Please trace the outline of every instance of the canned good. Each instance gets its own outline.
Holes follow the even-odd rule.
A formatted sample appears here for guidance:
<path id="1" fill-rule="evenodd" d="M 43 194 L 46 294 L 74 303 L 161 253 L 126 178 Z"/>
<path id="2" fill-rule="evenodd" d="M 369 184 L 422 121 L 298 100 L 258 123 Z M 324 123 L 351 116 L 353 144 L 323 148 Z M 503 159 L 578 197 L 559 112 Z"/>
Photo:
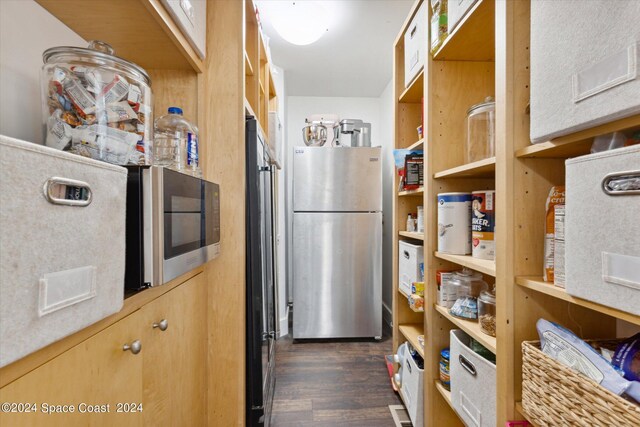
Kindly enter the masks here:
<path id="1" fill-rule="evenodd" d="M 476 191 L 472 192 L 472 214 L 471 218 L 472 238 L 472 257 L 487 260 L 495 260 L 495 241 L 494 237 L 495 221 L 495 191 L 491 190 L 485 191 Z"/>
<path id="2" fill-rule="evenodd" d="M 441 356 L 439 364 L 440 376 L 439 374 L 441 384 L 443 385 L 446 390 L 450 390 L 450 352 L 449 348 L 446 348 L 441 351 Z"/>
<path id="3" fill-rule="evenodd" d="M 466 255 L 471 254 L 471 193 L 442 193 L 437 195 L 438 211 L 438 251 L 444 253 L 458 255 Z"/>
<path id="4" fill-rule="evenodd" d="M 42 84 L 43 116 L 46 145 L 55 148 L 115 164 L 137 164 L 142 165 L 151 163 L 152 125 L 152 96 L 149 77 L 145 70 L 135 64 L 115 56 L 112 47 L 103 42 L 91 41 L 88 48 L 66 47 L 56 47 L 48 49 L 43 53 Z"/>

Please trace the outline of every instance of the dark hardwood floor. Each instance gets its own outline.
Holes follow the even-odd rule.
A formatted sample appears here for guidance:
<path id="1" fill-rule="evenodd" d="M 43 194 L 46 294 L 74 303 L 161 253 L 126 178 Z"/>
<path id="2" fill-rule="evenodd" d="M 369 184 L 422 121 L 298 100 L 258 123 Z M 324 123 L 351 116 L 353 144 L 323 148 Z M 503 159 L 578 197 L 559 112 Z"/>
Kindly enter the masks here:
<path id="1" fill-rule="evenodd" d="M 382 341 L 367 340 L 347 341 L 342 340 L 320 341 L 305 341 L 293 343 L 291 337 L 283 337 L 276 342 L 276 382 L 271 422 L 274 427 L 313 426 L 386 426 L 393 427 L 394 425 L 388 406 L 401 404 L 399 396 L 392 390 L 384 359 L 384 354 L 391 354 L 391 338 L 386 331 Z"/>

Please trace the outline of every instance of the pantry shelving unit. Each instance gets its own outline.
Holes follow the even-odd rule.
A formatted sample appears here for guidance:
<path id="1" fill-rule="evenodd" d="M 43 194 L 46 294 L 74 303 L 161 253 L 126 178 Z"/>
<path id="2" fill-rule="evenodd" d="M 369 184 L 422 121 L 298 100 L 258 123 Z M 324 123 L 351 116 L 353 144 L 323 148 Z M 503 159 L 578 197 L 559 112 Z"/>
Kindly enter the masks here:
<path id="1" fill-rule="evenodd" d="M 399 233 L 400 237 L 404 237 L 412 239 L 424 241 L 424 233 L 402 231 L 401 231 Z"/>
<path id="2" fill-rule="evenodd" d="M 415 128 L 419 125 L 424 98 L 423 148 L 425 157 L 423 199 L 398 193 L 394 200 L 394 223 L 397 237 L 394 243 L 394 349 L 406 339 L 400 331 L 407 323 L 421 326 L 425 336 L 424 421 L 427 426 L 463 425 L 451 404 L 451 394 L 438 383 L 440 351 L 449 345 L 450 329 L 461 329 L 496 355 L 497 397 L 497 425 L 504 425 L 505 421 L 527 419 L 520 405 L 522 390 L 522 341 L 537 340 L 536 321 L 543 318 L 562 324 L 587 338 L 615 337 L 618 319 L 640 326 L 640 317 L 568 295 L 563 289 L 542 281 L 545 201 L 551 186 L 564 184 L 564 160 L 588 153 L 594 136 L 614 131 L 640 129 L 640 114 L 538 144 L 531 144 L 529 136 L 529 59 L 530 1 L 478 0 L 434 55 L 428 54 L 423 71 L 407 89 L 404 84 L 404 34 L 421 1 L 417 0 L 397 39 L 394 48 L 395 148 L 406 148 L 415 143 Z M 437 251 L 437 214 L 436 197 L 438 193 L 492 189 L 496 191 L 496 262 L 465 256 L 444 254 Z M 484 334 L 477 323 L 452 317 L 445 308 L 436 305 L 436 271 L 441 270 L 457 270 L 464 267 L 483 273 L 484 280 L 495 286 L 497 303 L 496 338 Z M 425 207 L 424 259 L 425 273 L 425 311 L 422 319 L 406 309 L 405 296 L 398 292 L 398 240 L 402 238 L 407 216 L 419 203 Z M 484 100 L 488 96 L 493 96 L 496 102 L 495 157 L 470 163 L 464 163 L 464 132 L 467 108 Z M 417 95 L 413 85 L 423 88 L 423 95 Z M 430 9 L 423 24 L 427 28 L 431 13 Z M 428 40 L 423 40 L 428 53 Z"/>

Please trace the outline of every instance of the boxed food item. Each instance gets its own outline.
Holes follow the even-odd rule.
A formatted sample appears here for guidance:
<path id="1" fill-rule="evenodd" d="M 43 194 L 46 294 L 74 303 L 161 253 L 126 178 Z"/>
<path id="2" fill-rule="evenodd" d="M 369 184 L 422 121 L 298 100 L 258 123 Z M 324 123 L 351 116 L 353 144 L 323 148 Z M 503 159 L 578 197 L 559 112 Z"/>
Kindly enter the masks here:
<path id="1" fill-rule="evenodd" d="M 414 294 L 413 294 L 409 296 L 408 300 L 410 308 L 415 311 L 424 311 L 424 297 L 420 295 Z"/>
<path id="2" fill-rule="evenodd" d="M 544 259 L 543 280 L 549 282 L 554 282 L 554 249 L 555 227 L 555 205 L 563 205 L 565 202 L 565 186 L 555 186 L 551 188 L 547 199 L 545 207 L 546 212 L 545 223 Z"/>

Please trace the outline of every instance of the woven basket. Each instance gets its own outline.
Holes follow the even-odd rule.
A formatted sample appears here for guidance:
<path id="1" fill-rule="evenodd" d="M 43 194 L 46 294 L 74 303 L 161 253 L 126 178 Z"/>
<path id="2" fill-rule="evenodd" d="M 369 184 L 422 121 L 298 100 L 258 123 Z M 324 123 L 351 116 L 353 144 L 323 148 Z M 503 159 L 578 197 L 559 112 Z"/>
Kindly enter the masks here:
<path id="1" fill-rule="evenodd" d="M 539 341 L 522 343 L 523 358 L 522 405 L 530 422 L 540 426 L 578 426 L 591 427 L 595 426 L 636 427 L 640 426 L 640 407 L 607 390 L 595 382 L 544 354 L 540 349 Z"/>

